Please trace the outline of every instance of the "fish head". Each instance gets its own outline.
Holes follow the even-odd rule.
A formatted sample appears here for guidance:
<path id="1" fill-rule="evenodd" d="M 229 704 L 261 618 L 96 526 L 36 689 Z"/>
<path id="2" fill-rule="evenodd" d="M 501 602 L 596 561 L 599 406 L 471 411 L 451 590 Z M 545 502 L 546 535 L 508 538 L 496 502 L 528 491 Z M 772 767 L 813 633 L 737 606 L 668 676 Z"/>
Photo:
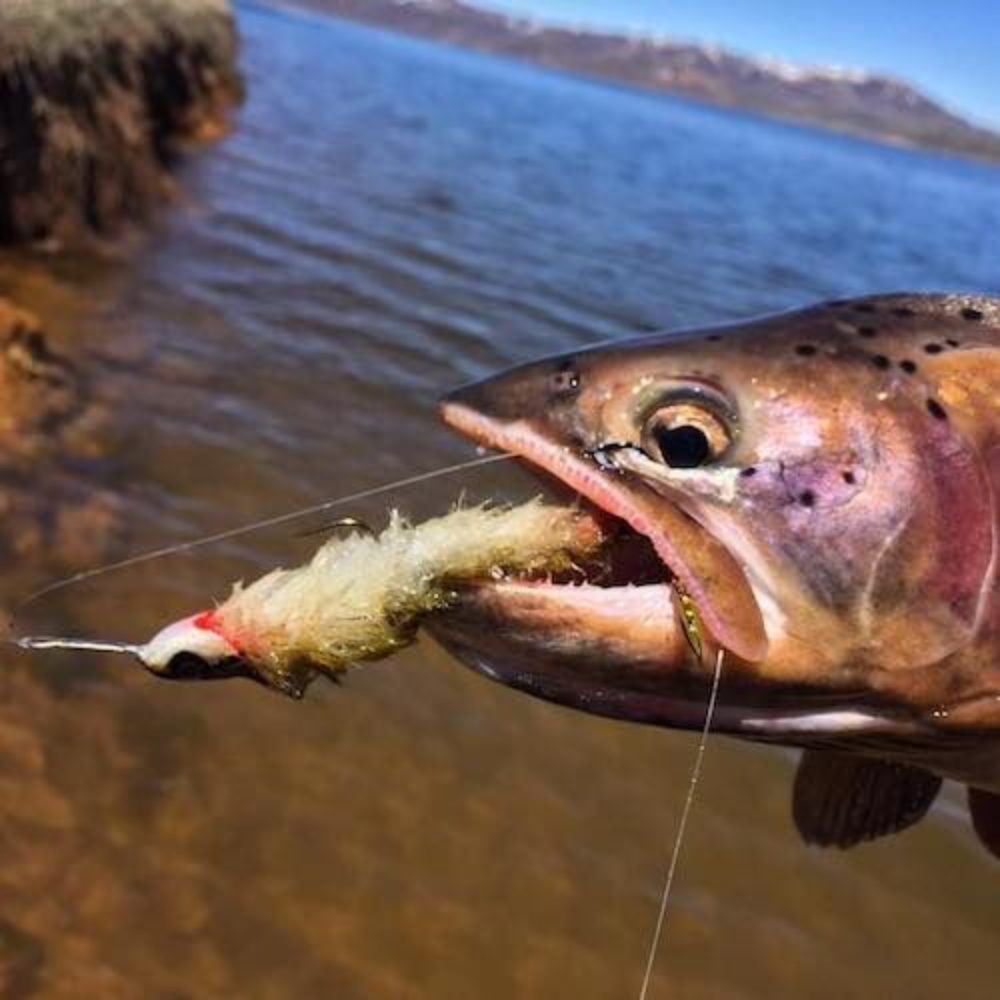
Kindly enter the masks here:
<path id="1" fill-rule="evenodd" d="M 444 421 L 482 445 L 511 452 L 569 489 L 608 520 L 610 568 L 580 580 L 486 580 L 462 591 L 459 606 L 431 627 L 463 660 L 507 684 L 600 714 L 676 726 L 699 723 L 714 653 L 724 652 L 728 672 L 716 718 L 718 729 L 803 744 L 827 737 L 917 734 L 949 717 L 954 706 L 997 697 L 970 652 L 995 642 L 996 448 L 998 382 L 996 303 L 937 296 L 887 296 L 828 304 L 737 325 L 636 339 L 532 363 L 454 392 L 441 404 Z"/>

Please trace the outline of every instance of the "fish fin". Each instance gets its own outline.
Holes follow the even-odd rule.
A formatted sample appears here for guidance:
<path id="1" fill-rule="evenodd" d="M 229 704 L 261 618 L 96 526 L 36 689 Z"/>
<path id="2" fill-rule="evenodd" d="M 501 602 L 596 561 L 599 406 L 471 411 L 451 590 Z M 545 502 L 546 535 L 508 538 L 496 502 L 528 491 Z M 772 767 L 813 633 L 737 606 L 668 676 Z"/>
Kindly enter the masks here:
<path id="1" fill-rule="evenodd" d="M 803 839 L 810 844 L 845 848 L 903 830 L 920 820 L 931 806 L 941 786 L 940 778 L 921 768 L 829 750 L 805 750 L 796 773 L 793 792 L 793 817 Z"/>
<path id="2" fill-rule="evenodd" d="M 1000 858 L 1000 795 L 969 786 L 968 791 L 968 805 L 973 827 L 982 845 L 995 857 Z"/>

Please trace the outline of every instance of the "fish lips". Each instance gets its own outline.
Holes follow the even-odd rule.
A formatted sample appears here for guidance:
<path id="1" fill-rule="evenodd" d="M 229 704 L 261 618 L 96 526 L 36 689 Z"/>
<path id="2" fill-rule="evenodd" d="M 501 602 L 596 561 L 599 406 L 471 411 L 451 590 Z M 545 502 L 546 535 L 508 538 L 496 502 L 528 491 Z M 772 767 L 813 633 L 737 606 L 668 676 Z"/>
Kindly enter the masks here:
<path id="1" fill-rule="evenodd" d="M 442 404 L 441 411 L 444 421 L 481 444 L 515 454 L 559 480 L 600 510 L 626 523 L 634 532 L 648 539 L 660 560 L 690 597 L 709 636 L 734 657 L 751 664 L 765 659 L 769 647 L 764 621 L 745 572 L 725 546 L 668 499 L 634 475 L 604 469 L 574 449 L 551 441 L 526 421 L 496 419 L 452 398 Z M 661 614 L 665 619 L 673 616 L 668 592 L 664 591 Z"/>
<path id="2" fill-rule="evenodd" d="M 606 588 L 588 584 L 552 585 L 530 581 L 502 580 L 461 587 L 456 605 L 425 623 L 436 639 L 466 664 L 492 680 L 547 700 L 611 718 L 688 728 L 698 727 L 704 718 L 705 677 L 670 608 L 671 590 L 669 584 Z"/>

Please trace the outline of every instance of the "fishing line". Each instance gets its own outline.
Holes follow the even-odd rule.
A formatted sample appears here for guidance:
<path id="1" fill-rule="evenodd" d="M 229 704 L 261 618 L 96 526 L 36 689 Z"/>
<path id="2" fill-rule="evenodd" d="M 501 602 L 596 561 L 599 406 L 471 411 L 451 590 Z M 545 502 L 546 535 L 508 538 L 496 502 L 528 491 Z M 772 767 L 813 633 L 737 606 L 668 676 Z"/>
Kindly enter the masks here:
<path id="1" fill-rule="evenodd" d="M 198 538 L 148 551 L 114 562 L 79 572 L 63 579 L 51 583 L 30 594 L 13 607 L 15 615 L 43 597 L 77 583 L 112 572 L 167 556 L 186 552 L 296 520 L 311 515 L 323 513 L 339 506 L 357 502 L 392 491 L 421 484 L 431 480 L 474 468 L 508 460 L 516 456 L 507 453 L 481 457 L 401 479 L 393 482 L 332 499 L 320 503 Z"/>
<path id="2" fill-rule="evenodd" d="M 725 650 L 719 648 L 716 659 L 713 680 L 700 740 L 696 753 L 686 796 L 676 833 L 649 951 L 644 975 L 639 994 L 639 1000 L 646 1000 L 648 990 L 667 914 L 669 902 L 681 848 L 701 771 L 708 737 L 715 710 Z"/>

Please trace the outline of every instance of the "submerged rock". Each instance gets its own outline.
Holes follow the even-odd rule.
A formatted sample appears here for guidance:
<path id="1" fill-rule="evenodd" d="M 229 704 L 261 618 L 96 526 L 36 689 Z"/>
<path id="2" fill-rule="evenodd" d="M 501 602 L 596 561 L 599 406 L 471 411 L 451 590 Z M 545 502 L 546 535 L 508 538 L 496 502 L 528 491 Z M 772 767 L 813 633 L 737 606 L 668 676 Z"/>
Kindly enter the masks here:
<path id="1" fill-rule="evenodd" d="M 218 135 L 223 130 L 228 109 L 240 98 L 241 84 L 236 65 L 236 33 L 228 0 L 5 0 L 0 6 L 0 242 L 15 243 L 60 240 L 86 232 L 111 233 L 124 221 L 139 217 L 166 192 L 169 168 L 184 144 Z"/>
<path id="2" fill-rule="evenodd" d="M 86 383 L 76 365 L 51 345 L 36 316 L 0 298 L 0 563 L 5 569 L 0 584 L 0 618 L 6 603 L 25 587 L 25 567 L 52 571 L 101 558 L 115 530 L 119 503 L 111 494 L 90 488 L 74 472 L 75 463 L 98 459 L 106 418 L 87 392 Z"/>
<path id="3" fill-rule="evenodd" d="M 0 443 L 5 457 L 34 450 L 31 439 L 39 433 L 47 437 L 82 406 L 82 390 L 77 374 L 69 361 L 53 351 L 36 316 L 0 298 Z"/>

